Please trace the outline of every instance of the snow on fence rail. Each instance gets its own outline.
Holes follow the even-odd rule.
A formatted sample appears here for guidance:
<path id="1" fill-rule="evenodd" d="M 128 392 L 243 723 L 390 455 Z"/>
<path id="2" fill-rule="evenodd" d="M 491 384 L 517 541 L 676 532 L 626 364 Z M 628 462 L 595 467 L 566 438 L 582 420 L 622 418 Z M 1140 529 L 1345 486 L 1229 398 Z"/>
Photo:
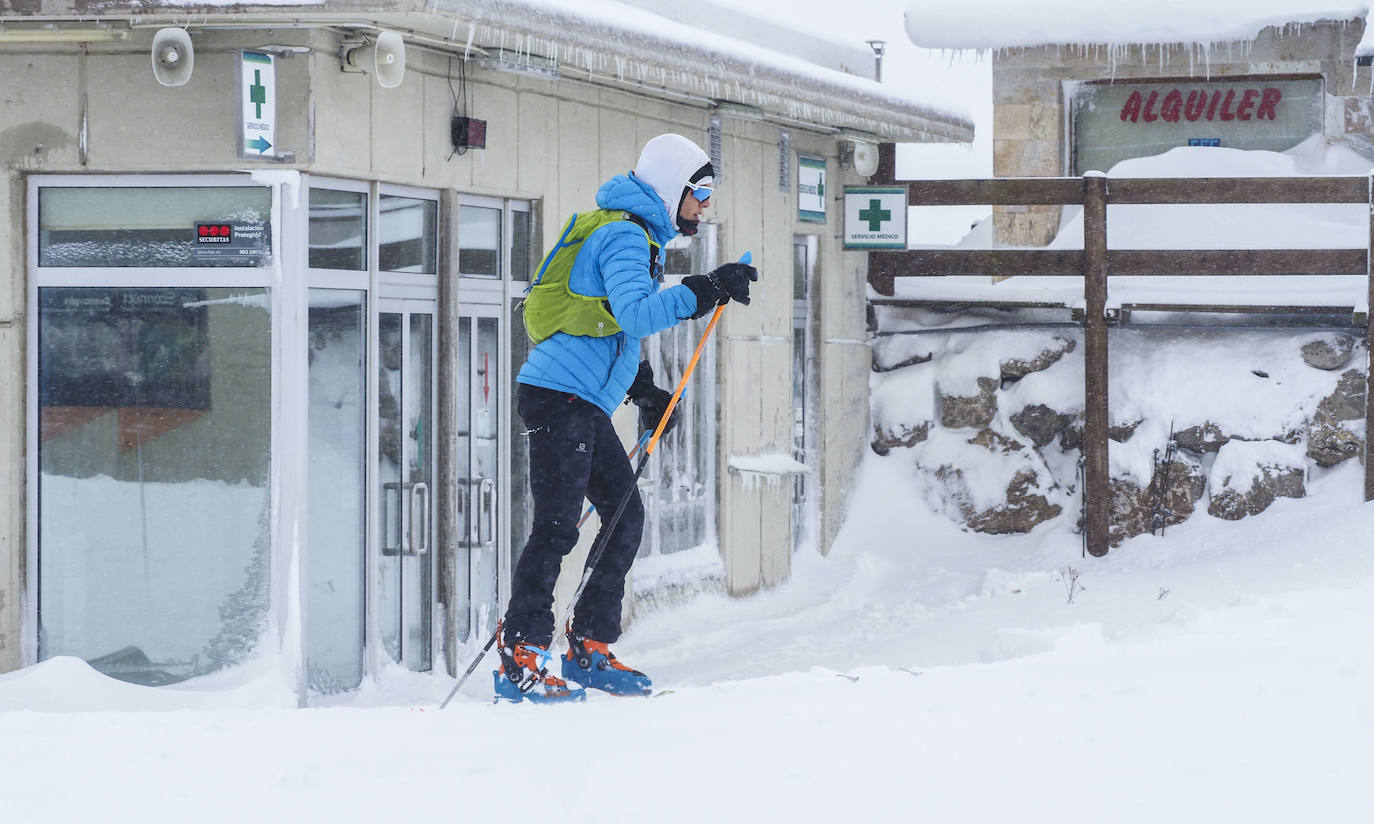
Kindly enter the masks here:
<path id="1" fill-rule="evenodd" d="M 1366 308 L 1374 305 L 1374 198 L 1369 177 L 1242 178 L 1110 178 L 1095 172 L 1081 178 L 1033 178 L 908 181 L 909 205 L 1082 205 L 1084 212 L 1082 249 L 916 250 L 870 251 L 867 280 L 878 295 L 893 296 L 895 278 L 995 273 L 999 276 L 1048 275 L 1082 277 L 1084 302 L 1085 412 L 1083 443 L 1086 548 L 1094 557 L 1107 554 L 1111 506 L 1108 453 L 1108 322 L 1118 315 L 1107 308 L 1107 278 L 1114 275 L 1216 276 L 1221 275 L 1355 275 L 1367 277 L 1371 296 L 1362 317 L 1354 318 L 1365 327 L 1367 343 L 1374 352 L 1374 313 Z M 1163 205 L 1184 204 L 1369 204 L 1371 219 L 1366 248 L 1331 249 L 1161 250 L 1112 250 L 1107 245 L 1107 206 L 1121 204 Z M 880 166 L 872 182 L 887 185 L 896 184 L 894 147 L 887 143 L 880 148 Z M 1366 447 L 1364 500 L 1374 500 L 1374 461 L 1369 461 Z M 1366 391 L 1366 444 L 1374 430 L 1374 391 Z"/>

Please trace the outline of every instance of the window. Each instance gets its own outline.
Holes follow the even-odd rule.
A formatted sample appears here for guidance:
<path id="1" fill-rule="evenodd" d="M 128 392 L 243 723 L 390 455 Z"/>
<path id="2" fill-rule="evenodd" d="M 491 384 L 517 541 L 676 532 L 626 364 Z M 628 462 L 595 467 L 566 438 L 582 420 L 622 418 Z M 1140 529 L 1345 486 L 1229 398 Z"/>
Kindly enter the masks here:
<path id="1" fill-rule="evenodd" d="M 38 501 L 40 658 L 74 654 L 112 677 L 147 685 L 169 684 L 240 662 L 252 652 L 267 619 L 270 558 L 271 317 L 266 289 L 137 288 L 85 286 L 38 288 Z"/>
<path id="2" fill-rule="evenodd" d="M 44 187 L 38 191 L 38 263 L 40 267 L 255 267 L 267 264 L 273 253 L 270 233 L 271 191 L 264 187 Z"/>
<path id="3" fill-rule="evenodd" d="M 462 205 L 460 209 L 459 228 L 459 275 L 501 278 L 502 209 L 497 207 Z"/>
<path id="4" fill-rule="evenodd" d="M 437 275 L 437 229 L 438 202 L 433 200 L 382 194 L 379 203 L 379 257 L 381 271 Z"/>
<path id="5" fill-rule="evenodd" d="M 311 188 L 309 202 L 309 264 L 310 268 L 358 271 L 365 271 L 367 267 L 367 193 Z"/>

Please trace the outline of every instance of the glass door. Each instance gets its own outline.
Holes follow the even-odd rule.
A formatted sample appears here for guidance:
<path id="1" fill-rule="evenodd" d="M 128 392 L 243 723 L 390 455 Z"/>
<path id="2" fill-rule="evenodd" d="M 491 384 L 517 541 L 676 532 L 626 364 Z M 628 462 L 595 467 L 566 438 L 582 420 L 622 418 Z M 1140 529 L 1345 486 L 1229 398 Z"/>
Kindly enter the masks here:
<path id="1" fill-rule="evenodd" d="M 379 506 L 379 542 L 377 586 L 378 627 L 381 644 L 391 658 L 418 672 L 431 669 L 433 658 L 433 631 L 432 614 L 435 546 L 434 483 L 435 362 L 436 358 L 435 302 L 426 300 L 383 299 L 379 301 L 377 362 L 379 385 L 377 405 L 377 491 Z"/>
<path id="2" fill-rule="evenodd" d="M 500 532 L 499 503 L 501 499 L 500 447 L 502 377 L 500 363 L 500 304 L 464 304 L 458 323 L 459 350 L 455 387 L 460 407 L 455 446 L 460 513 L 458 557 L 455 564 L 460 602 L 456 614 L 457 635 L 460 642 L 489 637 L 500 615 Z"/>

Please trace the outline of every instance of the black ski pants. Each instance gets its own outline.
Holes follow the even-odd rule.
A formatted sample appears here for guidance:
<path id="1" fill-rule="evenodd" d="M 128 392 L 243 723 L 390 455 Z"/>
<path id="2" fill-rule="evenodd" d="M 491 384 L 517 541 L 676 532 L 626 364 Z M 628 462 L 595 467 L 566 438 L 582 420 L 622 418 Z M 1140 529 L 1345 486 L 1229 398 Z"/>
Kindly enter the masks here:
<path id="1" fill-rule="evenodd" d="M 553 640 L 553 593 L 563 558 L 578 541 L 577 525 L 586 498 L 594 505 L 602 519 L 602 533 L 628 490 L 634 490 L 574 612 L 573 630 L 581 636 L 609 644 L 621 635 L 621 608 L 626 576 L 638 551 L 644 525 L 644 510 L 627 454 L 609 418 L 599 407 L 568 393 L 520 384 L 517 391 L 517 408 L 528 432 L 533 528 L 514 572 L 511 598 L 504 620 L 503 640 L 509 647 L 521 641 L 547 647 Z"/>

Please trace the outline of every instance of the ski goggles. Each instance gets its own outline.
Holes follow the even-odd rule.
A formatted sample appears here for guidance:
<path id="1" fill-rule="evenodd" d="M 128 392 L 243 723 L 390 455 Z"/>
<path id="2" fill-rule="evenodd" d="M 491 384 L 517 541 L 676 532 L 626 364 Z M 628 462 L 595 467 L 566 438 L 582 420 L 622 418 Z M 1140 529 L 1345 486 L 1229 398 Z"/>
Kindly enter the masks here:
<path id="1" fill-rule="evenodd" d="M 704 203 L 712 196 L 714 187 L 710 185 L 691 185 L 691 193 L 699 202 Z"/>

